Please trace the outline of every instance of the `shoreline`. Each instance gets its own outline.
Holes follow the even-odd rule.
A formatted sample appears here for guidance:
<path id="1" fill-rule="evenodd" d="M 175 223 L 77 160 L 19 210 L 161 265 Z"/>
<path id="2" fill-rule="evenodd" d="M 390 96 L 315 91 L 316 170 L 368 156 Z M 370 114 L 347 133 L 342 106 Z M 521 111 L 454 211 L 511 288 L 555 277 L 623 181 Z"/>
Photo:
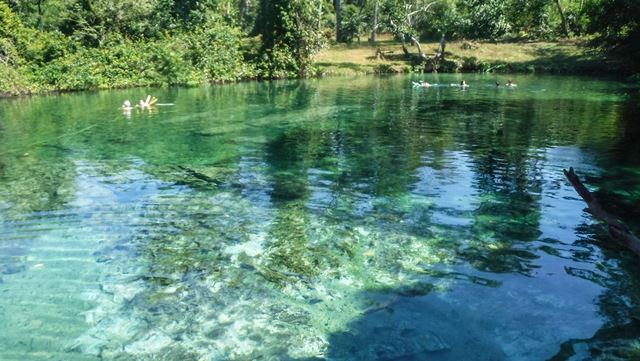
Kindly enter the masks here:
<path id="1" fill-rule="evenodd" d="M 392 40 L 383 40 L 372 45 L 367 43 L 335 44 L 319 52 L 314 63 L 315 73 L 307 79 L 367 75 L 424 74 L 438 73 L 449 74 L 515 74 L 578 75 L 627 79 L 635 73 L 620 60 L 609 58 L 586 46 L 580 40 L 569 40 L 553 42 L 485 42 L 460 40 L 447 43 L 444 60 L 439 63 L 437 71 L 426 71 L 425 64 L 415 62 L 417 55 L 412 53 L 407 57 L 402 50 L 401 44 Z M 55 95 L 75 92 L 141 88 L 151 86 L 148 84 L 132 84 L 128 86 L 111 86 L 94 88 L 60 89 L 33 91 L 25 90 L 17 95 L 0 91 L 0 99 L 9 99 L 42 95 Z M 267 81 L 259 78 L 247 78 L 234 81 L 217 81 L 194 84 L 163 84 L 159 82 L 153 87 L 182 86 L 188 87 L 217 84 Z M 439 43 L 425 42 L 422 46 L 427 57 L 432 57 Z"/>

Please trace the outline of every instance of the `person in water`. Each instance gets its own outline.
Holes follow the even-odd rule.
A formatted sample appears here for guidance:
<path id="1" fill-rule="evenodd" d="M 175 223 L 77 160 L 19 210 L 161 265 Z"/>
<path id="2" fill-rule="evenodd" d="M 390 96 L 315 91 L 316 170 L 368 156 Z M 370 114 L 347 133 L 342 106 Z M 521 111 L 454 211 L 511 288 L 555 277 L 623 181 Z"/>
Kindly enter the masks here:
<path id="1" fill-rule="evenodd" d="M 418 86 L 421 87 L 430 87 L 431 85 L 430 83 L 426 82 L 422 81 L 424 80 L 419 80 L 418 82 Z"/>
<path id="2" fill-rule="evenodd" d="M 152 97 L 149 95 L 143 100 L 141 99 L 137 105 L 135 107 L 142 109 L 151 109 L 151 107 L 155 105 L 158 100 L 156 97 Z M 134 108 L 129 100 L 125 100 L 122 106 L 120 107 L 122 108 L 124 112 L 130 113 L 133 108 L 134 110 Z"/>
<path id="3" fill-rule="evenodd" d="M 497 80 L 495 83 L 496 87 L 499 87 L 500 85 L 500 84 Z"/>
<path id="4" fill-rule="evenodd" d="M 149 109 L 157 102 L 157 98 L 147 95 L 146 99 L 144 100 L 140 100 L 139 103 L 139 107 L 142 109 Z"/>
<path id="5" fill-rule="evenodd" d="M 509 87 L 514 87 L 518 85 L 514 83 L 509 79 L 507 82 L 506 86 Z"/>
<path id="6" fill-rule="evenodd" d="M 468 85 L 465 80 L 462 80 L 460 83 L 460 87 L 468 87 Z"/>

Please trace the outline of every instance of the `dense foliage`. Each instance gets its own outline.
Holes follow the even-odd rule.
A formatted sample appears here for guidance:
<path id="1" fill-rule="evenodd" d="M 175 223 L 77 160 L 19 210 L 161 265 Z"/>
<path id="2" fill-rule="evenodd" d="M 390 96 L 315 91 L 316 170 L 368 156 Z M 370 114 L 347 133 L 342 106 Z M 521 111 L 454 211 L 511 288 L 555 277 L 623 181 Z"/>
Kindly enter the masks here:
<path id="1" fill-rule="evenodd" d="M 586 26 L 588 31 L 598 34 L 596 41 L 600 44 L 628 59 L 632 60 L 635 64 L 635 69 L 640 69 L 640 2 L 636 0 L 594 0 L 588 2 L 584 12 L 588 14 Z"/>
<path id="2" fill-rule="evenodd" d="M 203 83 L 255 78 L 281 78 L 314 75 L 313 56 L 331 38 L 345 43 L 375 36 L 376 32 L 390 32 L 409 44 L 423 38 L 506 40 L 523 39 L 555 39 L 568 36 L 591 36 L 595 45 L 630 59 L 638 65 L 640 29 L 636 14 L 640 13 L 640 3 L 635 0 L 584 0 L 579 2 L 567 0 L 331 0 L 232 1 L 228 0 L 123 0 L 116 2 L 105 0 L 0 0 L 0 94 L 15 94 L 43 91 Z"/>
<path id="3" fill-rule="evenodd" d="M 262 37 L 261 57 L 258 64 L 258 74 L 270 78 L 282 78 L 296 76 L 305 76 L 311 73 L 311 62 L 313 54 L 319 50 L 321 43 L 320 33 L 314 27 L 317 20 L 312 0 L 260 0 L 260 10 L 256 24 L 256 29 Z"/>

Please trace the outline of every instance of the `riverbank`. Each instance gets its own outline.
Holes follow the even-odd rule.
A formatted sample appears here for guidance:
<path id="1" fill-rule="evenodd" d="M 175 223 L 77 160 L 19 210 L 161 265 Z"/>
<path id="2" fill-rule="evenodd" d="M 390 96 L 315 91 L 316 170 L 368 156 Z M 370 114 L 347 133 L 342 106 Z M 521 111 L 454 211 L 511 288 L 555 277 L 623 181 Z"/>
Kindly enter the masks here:
<path id="1" fill-rule="evenodd" d="M 609 58 L 578 40 L 567 40 L 556 42 L 542 42 L 538 41 L 508 42 L 454 41 L 446 43 L 445 61 L 440 63 L 438 72 L 481 72 L 579 74 L 599 74 L 605 72 L 623 73 L 631 71 L 625 68 L 623 62 Z M 341 75 L 424 72 L 426 67 L 422 64 L 418 64 L 404 54 L 400 43 L 391 39 L 386 39 L 371 45 L 365 42 L 353 44 L 337 44 L 321 51 L 316 58 L 319 73 L 326 76 L 333 75 Z M 420 44 L 428 58 L 434 57 L 439 45 L 436 41 Z M 416 47 L 411 47 L 410 52 L 417 58 Z"/>
<path id="2" fill-rule="evenodd" d="M 135 43 L 124 42 L 108 48 L 70 53 L 47 64 L 24 66 L 12 66 L 0 63 L 0 98 L 27 95 L 86 90 L 144 87 L 173 86 L 192 86 L 200 84 L 218 82 L 230 82 L 259 79 L 259 65 L 243 57 L 240 53 L 252 54 L 258 46 L 256 42 L 247 40 L 242 50 L 234 53 L 233 61 L 227 62 L 212 54 L 205 58 L 215 58 L 213 62 L 190 61 L 196 48 L 178 48 L 176 54 L 161 50 L 171 46 L 169 39 L 149 44 L 141 51 L 136 51 Z M 632 69 L 626 69 L 624 62 L 608 58 L 579 40 L 570 40 L 558 42 L 517 42 L 505 43 L 470 41 L 455 41 L 447 43 L 444 61 L 439 62 L 437 71 L 443 73 L 468 72 L 580 74 L 630 74 Z M 399 42 L 388 36 L 372 45 L 365 42 L 350 44 L 334 44 L 320 51 L 316 56 L 310 76 L 333 76 L 377 74 L 418 73 L 427 72 L 425 64 L 418 62 L 415 48 L 410 48 L 410 56 L 405 55 Z M 428 57 L 433 57 L 439 44 L 435 42 L 426 42 L 421 45 Z M 215 48 L 220 48 L 222 44 L 216 44 Z M 171 61 L 167 64 L 168 55 Z"/>

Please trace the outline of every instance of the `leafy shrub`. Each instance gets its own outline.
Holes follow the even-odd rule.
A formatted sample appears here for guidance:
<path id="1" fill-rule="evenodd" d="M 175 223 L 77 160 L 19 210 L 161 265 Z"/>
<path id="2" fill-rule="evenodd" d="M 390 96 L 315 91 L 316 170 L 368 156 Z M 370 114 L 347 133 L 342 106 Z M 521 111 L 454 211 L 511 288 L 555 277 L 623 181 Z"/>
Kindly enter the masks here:
<path id="1" fill-rule="evenodd" d="M 360 35 L 365 32 L 367 25 L 367 18 L 357 6 L 353 4 L 347 4 L 342 9 L 344 20 L 342 24 L 342 33 L 343 39 L 347 42 L 353 42 L 353 40 L 357 38 L 360 42 Z"/>
<path id="2" fill-rule="evenodd" d="M 507 3 L 501 0 L 490 0 L 486 1 L 474 0 L 464 0 L 467 8 L 470 13 L 466 16 L 462 26 L 467 29 L 463 32 L 471 38 L 488 39 L 498 39 L 510 33 L 511 29 L 511 23 L 507 20 L 506 7 Z"/>
<path id="3" fill-rule="evenodd" d="M 32 90 L 30 85 L 28 81 L 24 75 L 20 71 L 20 70 L 13 67 L 8 64 L 0 62 L 0 96 L 9 95 L 15 95 L 26 94 Z"/>
<path id="4" fill-rule="evenodd" d="M 115 38 L 100 48 L 92 48 L 80 47 L 75 51 L 40 66 L 33 66 L 34 80 L 43 84 L 50 89 L 67 90 L 84 89 L 117 88 L 136 86 L 179 85 L 190 85 L 213 81 L 237 80 L 252 74 L 251 70 L 243 64 L 242 55 L 239 49 L 239 38 L 227 29 L 201 29 L 195 32 L 170 36 L 154 41 L 133 41 L 121 37 Z"/>
<path id="5" fill-rule="evenodd" d="M 243 55 L 240 46 L 242 39 L 242 34 L 239 28 L 229 25 L 219 16 L 211 14 L 204 26 L 199 27 L 189 33 L 184 35 L 184 39 L 188 43 L 189 49 L 188 48 L 189 56 L 194 67 L 202 71 L 208 81 L 233 81 L 253 76 L 253 69 L 244 63 Z"/>
<path id="6" fill-rule="evenodd" d="M 272 48 L 263 50 L 261 55 L 257 64 L 257 73 L 261 78 L 278 79 L 295 77 L 299 70 L 299 66 L 292 52 L 287 45 L 280 43 L 275 43 Z"/>

